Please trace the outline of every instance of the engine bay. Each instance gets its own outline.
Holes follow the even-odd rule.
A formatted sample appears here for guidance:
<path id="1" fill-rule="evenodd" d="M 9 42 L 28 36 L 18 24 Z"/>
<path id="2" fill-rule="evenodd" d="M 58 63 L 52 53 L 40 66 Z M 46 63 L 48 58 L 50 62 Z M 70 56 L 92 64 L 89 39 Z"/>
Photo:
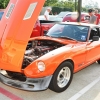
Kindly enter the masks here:
<path id="1" fill-rule="evenodd" d="M 53 50 L 58 48 L 64 46 L 64 44 L 54 41 L 50 40 L 31 40 L 33 41 L 29 41 L 27 47 L 26 46 L 26 51 L 25 51 L 23 59 L 22 68 L 23 70 L 25 68 L 35 60 L 44 55 L 48 53 Z M 12 78 L 16 80 L 25 81 L 26 80 L 26 76 L 23 74 L 18 72 L 6 71 L 7 73 L 7 77 L 8 77 Z"/>
<path id="2" fill-rule="evenodd" d="M 35 40 L 33 41 L 29 41 L 27 46 L 26 49 L 24 56 L 22 67 L 23 70 L 25 67 L 26 67 L 35 60 L 40 57 L 53 50 L 58 48 L 62 46 L 64 46 L 64 44 L 61 44 L 61 43 L 50 40 Z"/>

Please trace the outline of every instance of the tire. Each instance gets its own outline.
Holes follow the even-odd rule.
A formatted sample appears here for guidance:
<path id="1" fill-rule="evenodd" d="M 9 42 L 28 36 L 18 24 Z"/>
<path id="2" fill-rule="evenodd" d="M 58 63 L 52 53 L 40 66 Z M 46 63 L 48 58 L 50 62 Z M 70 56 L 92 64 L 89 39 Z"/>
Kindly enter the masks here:
<path id="1" fill-rule="evenodd" d="M 70 62 L 66 61 L 67 62 L 63 62 L 57 69 L 54 74 L 50 83 L 49 88 L 54 91 L 59 93 L 65 91 L 69 86 L 72 80 L 73 76 L 73 66 Z"/>
<path id="2" fill-rule="evenodd" d="M 98 64 L 100 64 L 100 60 L 97 60 Z"/>

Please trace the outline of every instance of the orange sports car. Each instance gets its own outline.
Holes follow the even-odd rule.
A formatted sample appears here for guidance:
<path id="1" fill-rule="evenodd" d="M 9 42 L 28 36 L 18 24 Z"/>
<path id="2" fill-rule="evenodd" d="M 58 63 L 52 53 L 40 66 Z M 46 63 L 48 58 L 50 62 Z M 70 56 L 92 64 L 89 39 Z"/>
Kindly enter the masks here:
<path id="1" fill-rule="evenodd" d="M 100 65 L 100 27 L 96 25 L 81 23 L 63 22 L 55 24 L 46 34 L 45 36 L 35 37 L 30 39 L 30 36 L 34 25 L 40 10 L 42 8 L 44 0 L 24 0 L 23 9 L 20 9 L 21 5 L 22 7 L 23 0 L 11 0 L 6 10 L 0 23 L 0 70 L 1 68 L 0 75 L 0 81 L 3 83 L 13 87 L 25 90 L 34 91 L 44 90 L 48 88 L 48 87 L 52 90 L 56 92 L 61 92 L 67 89 L 71 82 L 73 77 L 73 73 L 74 73 L 97 61 Z M 19 8 L 21 12 L 19 15 L 19 10 Z"/>
<path id="2" fill-rule="evenodd" d="M 58 92 L 62 92 L 63 91 L 69 86 L 71 82 L 73 77 L 73 73 L 76 72 L 85 67 L 96 61 L 100 64 L 100 39 L 99 41 L 100 34 L 99 30 L 100 28 L 98 26 L 94 25 L 79 23 L 72 23 L 62 22 L 64 23 L 59 23 L 54 25 L 47 33 L 46 36 L 35 37 L 35 38 L 30 39 L 26 48 L 23 58 L 22 66 L 21 67 L 22 73 L 18 72 L 10 71 L 6 71 L 10 79 L 3 76 L 0 76 L 2 82 L 8 85 L 18 88 L 26 90 L 34 91 L 47 89 L 48 87 L 54 91 Z M 18 80 L 20 81 L 15 81 L 15 79 Z"/>

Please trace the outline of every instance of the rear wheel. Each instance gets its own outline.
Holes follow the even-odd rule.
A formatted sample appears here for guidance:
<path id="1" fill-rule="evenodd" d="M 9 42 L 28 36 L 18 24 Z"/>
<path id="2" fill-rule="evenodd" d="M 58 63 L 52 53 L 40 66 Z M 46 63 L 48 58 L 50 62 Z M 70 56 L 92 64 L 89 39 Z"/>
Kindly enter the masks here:
<path id="1" fill-rule="evenodd" d="M 49 87 L 50 89 L 56 92 L 62 92 L 67 89 L 71 82 L 73 77 L 73 65 L 69 62 L 68 61 L 63 63 L 57 68 L 57 69 L 54 74 Z"/>

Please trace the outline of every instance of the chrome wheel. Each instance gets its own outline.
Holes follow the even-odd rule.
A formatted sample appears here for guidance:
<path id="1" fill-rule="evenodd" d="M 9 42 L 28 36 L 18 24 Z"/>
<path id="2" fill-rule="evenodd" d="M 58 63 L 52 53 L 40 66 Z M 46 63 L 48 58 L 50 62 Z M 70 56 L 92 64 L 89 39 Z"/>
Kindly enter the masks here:
<path id="1" fill-rule="evenodd" d="M 57 83 L 60 88 L 61 88 L 65 87 L 68 83 L 70 79 L 71 75 L 71 71 L 70 71 L 69 67 L 65 66 L 67 67 L 63 67 L 60 71 L 57 77 Z"/>
<path id="2" fill-rule="evenodd" d="M 54 91 L 60 93 L 58 92 L 62 92 L 66 90 L 69 86 L 72 80 L 73 76 L 73 64 L 71 62 L 67 61 L 65 62 L 64 62 L 58 66 L 58 67 L 54 74 L 50 83 L 50 84 L 49 88 Z"/>

